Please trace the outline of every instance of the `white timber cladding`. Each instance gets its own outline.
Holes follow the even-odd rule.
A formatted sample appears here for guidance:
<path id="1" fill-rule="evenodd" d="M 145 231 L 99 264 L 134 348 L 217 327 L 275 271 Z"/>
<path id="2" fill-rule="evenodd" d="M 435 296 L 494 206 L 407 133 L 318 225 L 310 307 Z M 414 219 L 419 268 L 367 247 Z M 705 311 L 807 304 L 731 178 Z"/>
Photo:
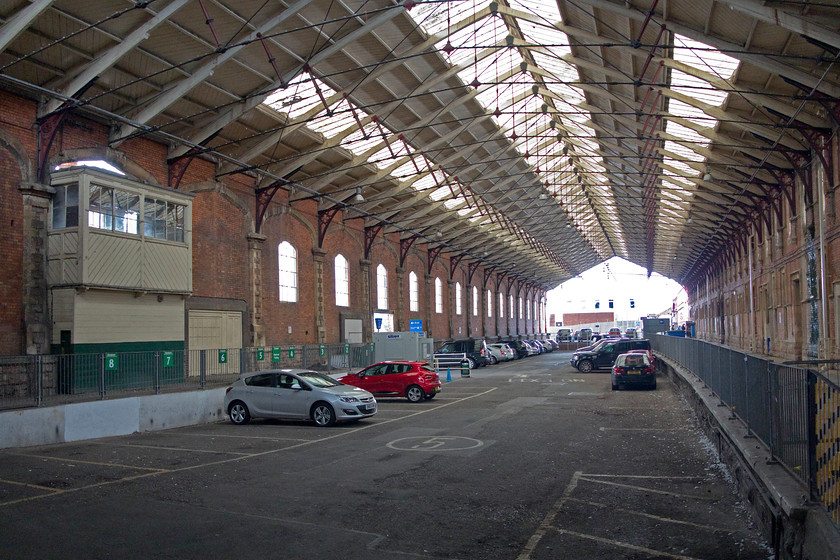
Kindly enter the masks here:
<path id="1" fill-rule="evenodd" d="M 226 349 L 241 348 L 243 339 L 242 330 L 242 313 L 233 311 L 199 310 L 190 310 L 188 324 L 189 325 L 188 346 L 189 350 Z"/>
<path id="2" fill-rule="evenodd" d="M 51 340 L 60 341 L 60 334 L 62 330 L 67 330 L 71 331 L 71 336 L 74 336 L 74 308 L 76 292 L 75 288 L 66 288 L 52 290 L 51 309 L 53 322 L 52 327 L 53 331 Z"/>
<path id="3" fill-rule="evenodd" d="M 50 286 L 80 286 L 126 290 L 143 293 L 154 292 L 188 294 L 192 292 L 191 216 L 192 194 L 142 183 L 120 176 L 88 168 L 74 168 L 52 174 L 51 185 L 56 186 L 78 183 L 78 224 L 71 227 L 50 228 L 48 236 L 48 282 Z M 92 227 L 89 215 L 91 185 L 99 187 L 109 187 L 138 198 L 139 211 L 131 228 L 134 232 L 116 231 Z M 162 201 L 183 207 L 183 242 L 144 235 L 144 204 Z"/>
<path id="4" fill-rule="evenodd" d="M 152 295 L 136 295 L 132 293 L 117 291 L 85 290 L 77 292 L 74 299 L 73 332 L 73 344 L 98 343 L 176 341 L 181 341 L 184 337 L 184 299 L 177 295 L 156 296 Z"/>

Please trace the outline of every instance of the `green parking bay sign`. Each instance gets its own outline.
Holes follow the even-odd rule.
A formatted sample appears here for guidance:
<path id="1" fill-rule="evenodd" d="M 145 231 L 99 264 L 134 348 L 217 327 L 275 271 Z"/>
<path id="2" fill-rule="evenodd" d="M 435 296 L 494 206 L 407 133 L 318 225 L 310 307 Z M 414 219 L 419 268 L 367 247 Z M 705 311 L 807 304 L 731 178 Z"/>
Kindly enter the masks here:
<path id="1" fill-rule="evenodd" d="M 118 358 L 117 354 L 109 353 L 105 353 L 105 369 L 108 371 L 113 371 L 118 369 Z"/>

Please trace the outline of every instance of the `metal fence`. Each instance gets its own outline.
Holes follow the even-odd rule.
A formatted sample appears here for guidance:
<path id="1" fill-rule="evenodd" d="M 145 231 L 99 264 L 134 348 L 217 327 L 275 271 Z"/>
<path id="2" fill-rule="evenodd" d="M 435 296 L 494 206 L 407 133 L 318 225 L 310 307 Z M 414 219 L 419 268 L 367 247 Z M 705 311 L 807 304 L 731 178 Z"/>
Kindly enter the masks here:
<path id="1" fill-rule="evenodd" d="M 311 369 L 328 373 L 349 371 L 362 368 L 373 363 L 374 347 L 367 343 L 306 345 L 265 348 L 243 348 L 179 351 L 125 352 L 86 354 L 0 356 L 0 410 L 55 405 L 133 395 L 192 390 L 228 385 L 244 372 L 280 368 Z"/>
<path id="2" fill-rule="evenodd" d="M 701 340 L 654 334 L 650 339 L 653 350 L 680 364 L 702 380 L 745 426 L 769 448 L 772 460 L 777 460 L 808 486 L 812 500 L 823 503 L 836 524 L 840 525 L 840 388 L 822 373 L 789 364 L 781 364 Z"/>

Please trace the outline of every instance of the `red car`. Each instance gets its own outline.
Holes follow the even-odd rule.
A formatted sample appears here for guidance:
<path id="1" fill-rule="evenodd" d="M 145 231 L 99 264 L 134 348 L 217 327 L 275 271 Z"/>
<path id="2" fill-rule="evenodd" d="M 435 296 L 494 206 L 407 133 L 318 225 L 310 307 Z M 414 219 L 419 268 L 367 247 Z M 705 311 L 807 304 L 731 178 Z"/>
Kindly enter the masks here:
<path id="1" fill-rule="evenodd" d="M 404 396 L 411 402 L 419 402 L 425 399 L 432 399 L 441 389 L 441 382 L 438 374 L 427 362 L 411 361 L 389 361 L 372 365 L 356 373 L 349 374 L 338 379 L 342 383 L 364 389 L 377 396 Z"/>

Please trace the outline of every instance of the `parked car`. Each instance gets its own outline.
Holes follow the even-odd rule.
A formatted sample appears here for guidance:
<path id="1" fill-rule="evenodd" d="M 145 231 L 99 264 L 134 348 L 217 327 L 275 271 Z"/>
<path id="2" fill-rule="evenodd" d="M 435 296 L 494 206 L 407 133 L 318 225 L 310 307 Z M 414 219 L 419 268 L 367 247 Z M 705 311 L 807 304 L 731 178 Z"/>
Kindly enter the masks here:
<path id="1" fill-rule="evenodd" d="M 612 337 L 616 337 L 620 338 L 622 335 L 620 328 L 615 327 L 611 327 L 608 332 L 608 336 Z"/>
<path id="2" fill-rule="evenodd" d="M 652 351 L 653 350 L 647 349 L 636 349 L 628 351 L 631 353 L 643 353 L 647 355 L 651 363 L 654 368 L 656 367 L 656 360 L 655 356 Z"/>
<path id="3" fill-rule="evenodd" d="M 625 338 L 632 339 L 637 338 L 637 333 L 636 329 L 631 327 L 626 330 L 624 336 Z"/>
<path id="4" fill-rule="evenodd" d="M 418 402 L 433 398 L 441 389 L 441 382 L 438 374 L 427 362 L 417 361 L 388 361 L 371 365 L 355 373 L 351 373 L 338 379 L 342 383 L 363 389 L 371 393 L 375 396 L 401 396 L 406 398 L 411 402 Z"/>
<path id="5" fill-rule="evenodd" d="M 514 359 L 514 350 L 506 344 L 497 343 L 487 344 L 491 357 L 491 363 L 497 363 Z"/>
<path id="6" fill-rule="evenodd" d="M 539 348 L 533 344 L 533 341 L 527 340 L 523 340 L 522 343 L 526 345 L 527 351 L 527 356 L 533 356 L 538 355 L 541 353 Z"/>
<path id="7" fill-rule="evenodd" d="M 646 353 L 627 353 L 618 355 L 613 366 L 611 376 L 612 390 L 618 390 L 627 386 L 643 386 L 652 389 L 656 389 L 656 384 L 655 369 L 649 360 Z"/>
<path id="8" fill-rule="evenodd" d="M 566 328 L 562 328 L 557 331 L 556 340 L 560 342 L 571 342 L 572 338 L 573 333 L 572 333 L 571 329 Z"/>
<path id="9" fill-rule="evenodd" d="M 543 342 L 547 344 L 551 349 L 550 351 L 559 350 L 559 343 L 556 341 L 552 339 L 545 339 Z"/>
<path id="10" fill-rule="evenodd" d="M 638 339 L 634 340 L 624 339 L 605 339 L 599 344 L 594 346 L 590 349 L 581 349 L 575 352 L 570 360 L 571 365 L 583 373 L 587 373 L 593 370 L 611 367 L 614 363 L 618 355 L 637 349 L 650 349 L 650 342 L 646 339 Z"/>
<path id="11" fill-rule="evenodd" d="M 578 330 L 575 337 L 576 341 L 589 341 L 593 335 L 592 330 L 588 328 Z"/>
<path id="12" fill-rule="evenodd" d="M 445 344 L 436 350 L 434 354 L 466 354 L 470 369 L 486 366 L 490 364 L 489 352 L 484 338 L 470 338 L 468 339 L 455 340 Z"/>
<path id="13" fill-rule="evenodd" d="M 346 385 L 319 372 L 296 369 L 277 369 L 244 373 L 225 391 L 224 408 L 233 423 L 239 425 L 248 423 L 252 418 L 311 419 L 319 426 L 331 426 L 339 421 L 353 421 L 373 416 L 377 411 L 377 402 L 371 393 L 362 389 Z"/>
<path id="14" fill-rule="evenodd" d="M 533 354 L 528 345 L 526 345 L 524 341 L 520 340 L 504 340 L 499 342 L 507 344 L 517 352 L 517 358 L 524 358 L 529 356 Z"/>

